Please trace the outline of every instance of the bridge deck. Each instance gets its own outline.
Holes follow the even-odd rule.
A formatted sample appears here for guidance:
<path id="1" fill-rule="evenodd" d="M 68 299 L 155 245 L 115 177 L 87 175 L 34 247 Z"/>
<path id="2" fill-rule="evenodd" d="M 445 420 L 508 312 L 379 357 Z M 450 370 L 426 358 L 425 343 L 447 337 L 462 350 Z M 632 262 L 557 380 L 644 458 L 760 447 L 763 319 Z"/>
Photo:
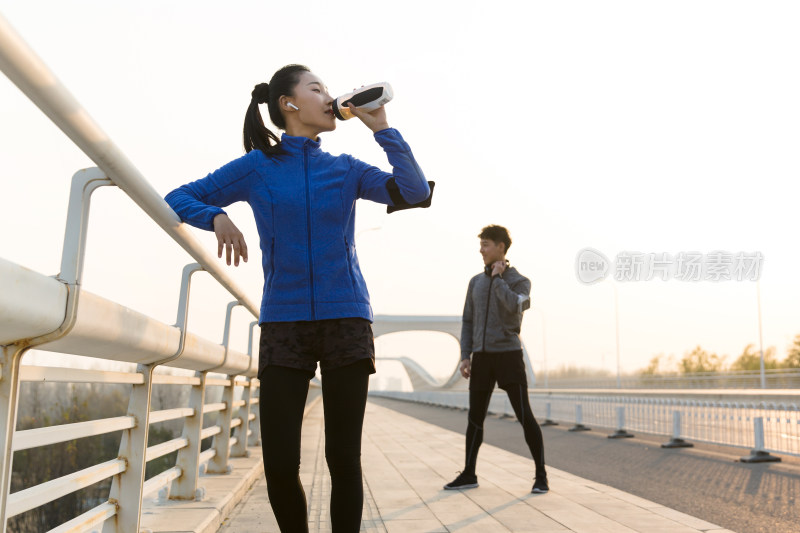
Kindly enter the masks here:
<path id="1" fill-rule="evenodd" d="M 605 533 L 694 533 L 699 532 L 732 533 L 718 526 L 598 483 L 583 479 L 549 467 L 551 491 L 545 495 L 531 495 L 532 460 L 483 444 L 479 462 L 479 488 L 462 491 L 444 491 L 441 486 L 454 477 L 463 459 L 463 435 L 451 432 L 370 403 L 367 408 L 363 441 L 365 497 L 362 532 L 419 532 L 478 531 L 482 533 L 515 531 Z M 203 477 L 208 499 L 202 502 L 159 504 L 152 500 L 143 510 L 143 527 L 154 532 L 252 533 L 278 531 L 269 505 L 258 453 L 254 448 L 252 458 L 234 460 L 234 475 Z M 328 505 L 330 485 L 324 458 L 322 407 L 318 402 L 308 410 L 304 425 L 301 476 L 308 497 L 310 531 L 329 532 Z"/>

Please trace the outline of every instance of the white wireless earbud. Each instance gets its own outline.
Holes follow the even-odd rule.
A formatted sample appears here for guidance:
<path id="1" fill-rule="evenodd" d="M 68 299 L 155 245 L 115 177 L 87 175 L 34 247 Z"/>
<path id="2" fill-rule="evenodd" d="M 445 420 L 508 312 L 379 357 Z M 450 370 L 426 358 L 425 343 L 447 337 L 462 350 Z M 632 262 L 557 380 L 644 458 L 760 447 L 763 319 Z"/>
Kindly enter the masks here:
<path id="1" fill-rule="evenodd" d="M 295 110 L 299 110 L 299 108 L 291 102 L 287 104 L 287 106 L 293 108 Z"/>

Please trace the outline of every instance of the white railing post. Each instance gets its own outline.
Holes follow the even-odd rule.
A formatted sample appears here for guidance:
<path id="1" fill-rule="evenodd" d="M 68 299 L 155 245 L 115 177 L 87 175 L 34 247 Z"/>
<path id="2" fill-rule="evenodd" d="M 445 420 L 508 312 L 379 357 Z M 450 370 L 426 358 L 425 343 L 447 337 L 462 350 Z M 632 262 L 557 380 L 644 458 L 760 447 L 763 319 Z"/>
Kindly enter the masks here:
<path id="1" fill-rule="evenodd" d="M 218 424 L 220 428 L 220 432 L 213 439 L 212 447 L 216 453 L 208 462 L 206 469 L 206 473 L 213 474 L 227 474 L 231 472 L 231 468 L 228 464 L 228 460 L 230 452 L 231 428 L 233 409 L 235 376 L 229 375 L 227 378 L 230 384 L 224 386 L 222 401 L 226 405 L 225 409 L 218 413 Z"/>
<path id="2" fill-rule="evenodd" d="M 212 446 L 216 452 L 213 458 L 209 461 L 206 469 L 206 473 L 223 474 L 231 473 L 228 464 L 228 460 L 230 453 L 231 429 L 232 424 L 235 383 L 235 375 L 227 375 L 228 385 L 224 386 L 222 400 L 226 405 L 225 409 L 218 414 L 218 422 L 221 432 L 214 437 Z M 212 372 L 225 365 L 228 359 L 232 318 L 232 312 L 235 307 L 241 305 L 238 301 L 232 301 L 227 304 L 223 341 L 225 352 L 222 364 L 215 368 L 208 371 Z"/>
<path id="3" fill-rule="evenodd" d="M 757 417 L 753 419 L 754 439 L 754 448 L 749 456 L 740 458 L 741 462 L 749 463 L 772 462 L 780 462 L 781 458 L 770 454 L 765 448 L 763 417 Z"/>
<path id="4" fill-rule="evenodd" d="M 199 379 L 199 383 L 192 386 L 189 405 L 193 410 L 193 415 L 185 419 L 182 435 L 188 442 L 188 446 L 179 450 L 176 464 L 181 470 L 181 476 L 174 480 L 169 491 L 169 498 L 188 500 L 202 499 L 202 495 L 197 488 L 199 474 L 200 436 L 202 431 L 206 385 L 206 372 L 196 372 L 195 377 Z M 192 275 L 196 272 L 202 270 L 202 265 L 195 263 L 187 265 L 183 269 L 176 325 L 181 331 L 181 335 L 178 350 L 172 357 L 159 363 L 166 362 L 180 358 L 185 349 L 188 320 L 189 301 Z"/>
<path id="5" fill-rule="evenodd" d="M 261 444 L 260 427 L 260 408 L 253 409 L 253 405 L 258 405 L 259 400 L 254 394 L 254 390 L 260 383 L 257 378 L 249 378 L 249 384 L 245 408 L 247 413 L 247 420 L 243 420 L 243 427 L 242 431 L 248 446 L 257 446 Z M 248 350 L 251 360 L 255 357 L 256 361 L 255 369 L 259 369 L 259 360 L 260 352 L 254 353 L 254 327 L 259 325 L 258 319 L 250 323 L 249 329 Z M 250 422 L 251 413 L 253 418 L 253 422 Z"/>
<path id="6" fill-rule="evenodd" d="M 147 463 L 146 458 L 149 430 L 149 419 L 152 396 L 153 377 L 155 365 L 138 365 L 137 372 L 143 375 L 145 381 L 141 384 L 133 384 L 127 414 L 135 418 L 137 425 L 123 432 L 118 456 L 126 461 L 126 470 L 114 476 L 109 496 L 109 502 L 117 506 L 117 512 L 113 521 L 106 521 L 103 528 L 103 533 L 139 533 L 139 528 L 143 494 L 143 486 Z"/>
<path id="7" fill-rule="evenodd" d="M 610 438 L 630 438 L 635 436 L 628 432 L 625 428 L 625 407 L 623 406 L 616 407 L 617 419 L 617 430 L 612 434 L 607 436 Z"/>
<path id="8" fill-rule="evenodd" d="M 582 431 L 588 431 L 591 429 L 583 424 L 582 406 L 581 404 L 577 404 L 575 409 L 576 413 L 576 424 L 571 428 L 567 431 L 573 432 Z"/>
<path id="9" fill-rule="evenodd" d="M 552 416 L 551 409 L 552 409 L 551 402 L 546 402 L 545 411 L 545 419 L 541 426 L 545 426 L 558 425 L 558 423 L 552 420 Z"/>
<path id="10" fill-rule="evenodd" d="M 203 491 L 198 489 L 199 467 L 199 462 L 201 447 L 201 434 L 203 427 L 203 410 L 205 402 L 206 384 L 207 373 L 198 371 L 194 376 L 199 379 L 199 384 L 193 385 L 191 393 L 189 407 L 193 408 L 194 414 L 184 420 L 182 437 L 187 439 L 188 445 L 179 450 L 176 464 L 181 470 L 181 476 L 173 481 L 169 493 L 169 499 L 188 500 L 203 500 Z"/>
<path id="11" fill-rule="evenodd" d="M 2 347 L 0 354 L 0 418 L 0 445 L 2 452 L 2 464 L 0 464 L 0 502 L 0 531 L 6 533 L 6 505 L 10 491 L 12 470 L 13 451 L 12 444 L 17 418 L 17 412 L 19 397 L 19 369 L 21 359 L 27 349 L 12 345 Z"/>
<path id="12" fill-rule="evenodd" d="M 236 428 L 235 433 L 236 442 L 231 448 L 230 453 L 230 457 L 248 457 L 249 455 L 247 448 L 249 440 L 250 424 L 250 410 L 253 385 L 253 379 L 248 379 L 247 384 L 243 387 L 242 398 L 244 404 L 237 412 L 238 417 L 242 423 Z"/>
<path id="13" fill-rule="evenodd" d="M 253 446 L 257 446 L 261 445 L 260 407 L 260 381 L 256 378 L 250 378 L 250 396 L 249 409 L 253 416 L 252 421 L 248 427 L 249 438 L 248 445 Z M 259 391 L 258 396 L 254 398 L 253 393 L 254 389 Z M 253 405 L 257 406 L 253 411 L 252 407 Z"/>
<path id="14" fill-rule="evenodd" d="M 88 232 L 88 223 L 92 194 L 98 187 L 113 185 L 110 179 L 98 168 L 89 168 L 77 172 L 72 177 L 62 254 L 61 267 L 58 279 L 70 285 L 81 285 Z"/>
<path id="15" fill-rule="evenodd" d="M 678 410 L 673 410 L 673 435 L 670 441 L 661 445 L 662 448 L 674 448 L 693 447 L 694 445 L 681 438 L 681 412 Z"/>

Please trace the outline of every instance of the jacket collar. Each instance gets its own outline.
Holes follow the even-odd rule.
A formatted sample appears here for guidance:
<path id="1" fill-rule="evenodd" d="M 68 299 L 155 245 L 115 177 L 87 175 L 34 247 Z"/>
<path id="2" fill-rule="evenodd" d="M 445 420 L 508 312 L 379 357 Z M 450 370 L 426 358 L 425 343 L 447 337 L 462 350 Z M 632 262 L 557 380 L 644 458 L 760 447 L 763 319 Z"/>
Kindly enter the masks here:
<path id="1" fill-rule="evenodd" d="M 492 277 L 492 269 L 491 265 L 485 265 L 484 268 L 484 274 L 489 277 Z M 513 268 L 510 264 L 510 263 L 507 259 L 505 260 L 506 264 L 506 268 L 505 272 L 510 272 Z"/>
<path id="2" fill-rule="evenodd" d="M 305 149 L 312 153 L 320 151 L 321 141 L 319 137 L 315 140 L 308 139 L 307 137 L 301 137 L 291 136 L 285 133 L 282 133 L 281 138 L 281 146 L 286 152 L 293 153 L 302 153 L 305 147 Z"/>

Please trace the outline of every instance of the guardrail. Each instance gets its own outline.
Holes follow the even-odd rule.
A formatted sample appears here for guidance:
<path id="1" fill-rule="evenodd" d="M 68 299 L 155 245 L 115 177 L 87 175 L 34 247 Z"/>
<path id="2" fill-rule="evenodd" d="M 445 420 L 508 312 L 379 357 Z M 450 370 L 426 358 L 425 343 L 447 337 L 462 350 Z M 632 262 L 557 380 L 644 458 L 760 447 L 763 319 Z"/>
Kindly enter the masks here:
<path id="1" fill-rule="evenodd" d="M 707 372 L 676 375 L 652 375 L 622 376 L 619 380 L 619 388 L 617 378 L 612 376 L 602 377 L 588 377 L 558 378 L 550 376 L 546 388 L 553 389 L 611 389 L 615 388 L 630 389 L 731 389 L 761 388 L 761 373 L 757 371 L 727 371 L 723 372 Z M 766 389 L 783 389 L 800 388 L 800 369 L 767 369 L 764 374 L 764 384 Z M 543 381 L 543 377 L 539 376 L 539 382 Z"/>
<path id="2" fill-rule="evenodd" d="M 800 456 L 800 391 L 793 390 L 777 391 L 736 391 L 710 390 L 694 392 L 678 391 L 595 390 L 573 391 L 548 390 L 528 392 L 534 415 L 544 424 L 559 423 L 573 424 L 571 430 L 578 431 L 594 428 L 603 428 L 615 430 L 609 437 L 631 436 L 630 431 L 666 436 L 671 439 L 663 447 L 691 446 L 692 441 L 752 449 L 751 455 L 742 459 L 747 462 L 780 460 L 769 453 Z M 373 395 L 468 410 L 469 400 L 468 392 L 421 391 L 417 392 L 373 391 Z M 514 413 L 505 393 L 500 391 L 493 393 L 489 408 L 490 413 L 513 417 Z"/>
<path id="3" fill-rule="evenodd" d="M 253 322 L 249 322 L 249 351 L 245 354 L 229 348 L 232 309 L 242 305 L 257 319 L 258 307 L 205 250 L 155 190 L 0 15 L 0 69 L 99 167 L 76 172 L 72 182 L 60 275 L 50 278 L 0 258 L 0 454 L 0 523 L 5 533 L 8 519 L 36 509 L 63 496 L 110 480 L 108 495 L 90 509 L 53 528 L 53 532 L 96 530 L 138 533 L 143 496 L 156 491 L 172 499 L 192 500 L 204 497 L 198 480 L 200 472 L 226 474 L 229 457 L 248 455 L 247 447 L 259 442 L 257 365 L 253 352 Z M 82 289 L 82 274 L 91 195 L 98 187 L 116 185 L 198 262 L 184 267 L 175 325 L 166 324 Z M 17 431 L 17 420 L 21 384 L 29 382 L 121 384 L 131 387 L 125 416 Z M 14 453 L 107 434 L 122 434 L 118 456 L 112 459 L 11 493 Z M 191 278 L 198 270 L 210 273 L 235 299 L 228 304 L 222 345 L 187 332 Z M 42 350 L 135 364 L 136 371 L 117 372 L 58 367 L 21 366 L 22 356 L 33 347 Z M 167 409 L 151 411 L 154 384 L 191 388 L 186 404 Z M 182 425 L 182 436 L 157 445 L 147 445 L 151 425 L 178 420 Z M 173 466 L 147 480 L 145 472 L 148 462 L 178 452 Z M 169 375 L 156 371 L 161 365 L 188 370 L 188 375 Z M 219 401 L 209 402 L 210 391 L 219 392 Z M 208 426 L 212 414 L 217 419 Z"/>

